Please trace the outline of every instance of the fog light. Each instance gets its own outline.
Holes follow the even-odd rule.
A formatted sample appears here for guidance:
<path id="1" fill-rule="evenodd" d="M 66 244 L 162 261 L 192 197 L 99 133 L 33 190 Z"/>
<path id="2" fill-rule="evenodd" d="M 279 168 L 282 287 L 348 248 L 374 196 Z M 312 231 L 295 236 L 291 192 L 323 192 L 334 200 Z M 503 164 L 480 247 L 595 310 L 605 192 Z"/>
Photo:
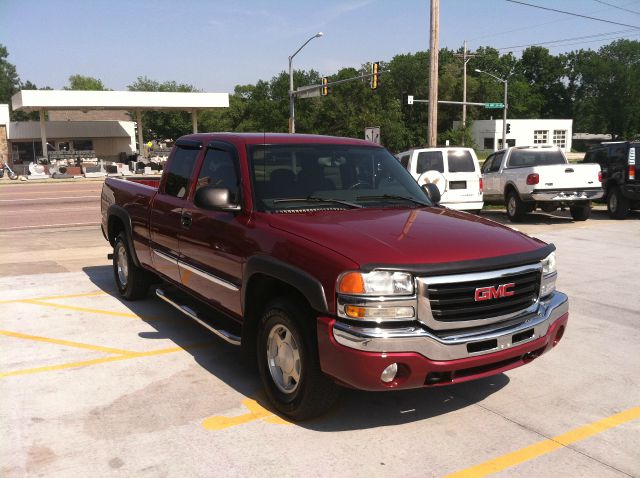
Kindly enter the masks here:
<path id="1" fill-rule="evenodd" d="M 392 364 L 386 367 L 381 374 L 380 378 L 383 382 L 388 383 L 392 382 L 395 378 L 398 371 L 398 364 L 396 363 L 392 363 Z"/>

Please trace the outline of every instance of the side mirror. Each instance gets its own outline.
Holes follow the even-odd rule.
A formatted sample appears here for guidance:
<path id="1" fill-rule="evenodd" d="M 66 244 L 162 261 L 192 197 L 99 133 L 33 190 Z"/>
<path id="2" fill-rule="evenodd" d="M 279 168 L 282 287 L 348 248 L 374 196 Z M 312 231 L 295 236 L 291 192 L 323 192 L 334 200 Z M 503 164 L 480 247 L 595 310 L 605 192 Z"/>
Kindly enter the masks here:
<path id="1" fill-rule="evenodd" d="M 433 205 L 438 205 L 441 199 L 441 194 L 436 184 L 431 183 L 427 183 L 422 186 L 422 188 L 426 194 L 429 199 L 435 204 Z"/>
<path id="2" fill-rule="evenodd" d="M 197 191 L 194 199 L 194 203 L 197 207 L 208 210 L 218 210 L 232 212 L 236 212 L 241 210 L 241 206 L 231 201 L 229 189 L 224 188 L 206 187 L 202 187 Z"/>

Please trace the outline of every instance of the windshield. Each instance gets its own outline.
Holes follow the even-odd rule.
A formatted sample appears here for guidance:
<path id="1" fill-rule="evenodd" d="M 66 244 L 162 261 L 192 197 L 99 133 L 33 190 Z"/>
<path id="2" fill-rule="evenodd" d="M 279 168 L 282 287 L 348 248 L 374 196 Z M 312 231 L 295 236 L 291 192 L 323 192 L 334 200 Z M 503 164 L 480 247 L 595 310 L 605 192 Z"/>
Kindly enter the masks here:
<path id="1" fill-rule="evenodd" d="M 248 147 L 256 208 L 263 211 L 277 211 L 314 208 L 319 209 L 344 209 L 352 207 L 408 206 L 413 207 L 430 205 L 428 198 L 409 173 L 389 152 L 382 148 L 362 146 L 301 144 L 285 144 L 281 145 L 259 145 Z"/>
<path id="2" fill-rule="evenodd" d="M 512 151 L 509 160 L 508 167 L 511 168 L 527 167 L 549 165 L 567 164 L 567 162 L 562 154 L 559 150 L 519 150 L 517 149 Z"/>

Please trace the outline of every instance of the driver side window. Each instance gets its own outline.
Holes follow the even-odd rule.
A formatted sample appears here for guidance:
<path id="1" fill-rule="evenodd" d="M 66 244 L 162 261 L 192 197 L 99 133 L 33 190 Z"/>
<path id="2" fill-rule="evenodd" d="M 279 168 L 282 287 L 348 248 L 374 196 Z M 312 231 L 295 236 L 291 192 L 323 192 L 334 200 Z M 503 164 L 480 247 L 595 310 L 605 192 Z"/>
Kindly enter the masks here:
<path id="1" fill-rule="evenodd" d="M 488 172 L 497 172 L 501 169 L 500 168 L 504 154 L 505 153 L 496 153 L 494 156 L 492 161 Z"/>
<path id="2" fill-rule="evenodd" d="M 239 202 L 239 181 L 234 159 L 231 152 L 219 149 L 210 148 L 207 152 L 205 157 L 197 180 L 196 191 L 203 187 L 225 188 L 230 191 L 229 197 L 232 202 Z"/>
<path id="3" fill-rule="evenodd" d="M 481 171 L 484 174 L 488 173 L 490 170 L 492 162 L 494 158 L 494 155 L 490 155 L 485 161 L 482 166 Z"/>

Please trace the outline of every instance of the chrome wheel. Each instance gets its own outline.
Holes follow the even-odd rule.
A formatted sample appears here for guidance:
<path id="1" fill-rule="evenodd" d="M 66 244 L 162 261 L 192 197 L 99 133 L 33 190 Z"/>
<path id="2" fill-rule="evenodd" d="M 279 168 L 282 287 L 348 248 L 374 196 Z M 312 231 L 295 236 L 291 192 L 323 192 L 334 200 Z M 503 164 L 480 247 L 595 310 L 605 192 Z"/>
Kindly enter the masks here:
<path id="1" fill-rule="evenodd" d="M 277 324 L 270 330 L 267 342 L 267 361 L 270 374 L 276 387 L 282 392 L 290 394 L 296 391 L 300 383 L 301 367 L 301 360 L 299 346 L 295 338 L 289 329 L 285 326 L 281 324 Z"/>
<path id="2" fill-rule="evenodd" d="M 128 264 L 127 253 L 125 247 L 121 244 L 120 244 L 116 254 L 116 268 L 117 272 L 118 280 L 123 288 L 127 287 L 128 277 Z"/>
<path id="3" fill-rule="evenodd" d="M 514 197 L 513 195 L 509 197 L 507 206 L 508 212 L 510 216 L 515 216 L 517 207 L 515 195 Z"/>

